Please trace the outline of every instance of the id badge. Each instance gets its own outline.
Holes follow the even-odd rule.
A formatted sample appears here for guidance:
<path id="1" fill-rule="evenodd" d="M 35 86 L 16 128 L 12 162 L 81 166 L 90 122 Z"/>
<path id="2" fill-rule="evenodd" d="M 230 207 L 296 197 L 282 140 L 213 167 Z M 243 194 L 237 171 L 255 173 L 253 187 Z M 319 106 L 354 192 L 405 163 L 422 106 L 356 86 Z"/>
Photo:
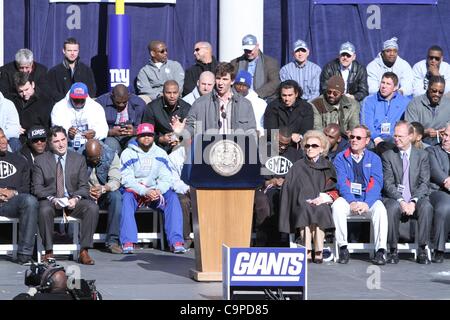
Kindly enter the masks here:
<path id="1" fill-rule="evenodd" d="M 397 186 L 397 188 L 398 192 L 403 193 L 404 189 L 405 189 L 404 185 L 400 184 Z"/>
<path id="2" fill-rule="evenodd" d="M 361 196 L 362 194 L 362 185 L 358 183 L 351 183 L 351 193 L 357 195 Z"/>
<path id="3" fill-rule="evenodd" d="M 390 133 L 390 128 L 391 124 L 386 122 L 381 124 L 381 134 L 385 134 L 389 135 Z"/>
<path id="4" fill-rule="evenodd" d="M 78 148 L 81 147 L 81 141 L 82 137 L 81 134 L 77 133 L 76 135 L 75 133 L 74 142 L 74 148 Z"/>

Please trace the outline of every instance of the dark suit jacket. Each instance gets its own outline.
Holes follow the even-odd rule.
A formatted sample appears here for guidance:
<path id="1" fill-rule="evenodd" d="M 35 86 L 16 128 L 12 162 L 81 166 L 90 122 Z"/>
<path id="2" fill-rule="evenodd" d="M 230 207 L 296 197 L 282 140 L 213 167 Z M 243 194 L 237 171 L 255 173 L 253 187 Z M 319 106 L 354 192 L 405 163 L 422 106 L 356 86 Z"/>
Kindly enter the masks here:
<path id="1" fill-rule="evenodd" d="M 440 190 L 448 192 L 444 186 L 443 182 L 449 175 L 450 163 L 448 155 L 442 148 L 440 144 L 435 146 L 431 146 L 425 149 L 429 155 L 430 169 L 430 186 L 432 190 Z"/>
<path id="2" fill-rule="evenodd" d="M 429 185 L 430 181 L 430 168 L 428 154 L 425 150 L 422 150 L 412 147 L 409 161 L 410 161 L 409 179 L 410 183 L 411 198 L 416 198 L 420 199 L 429 195 L 430 193 Z M 400 151 L 396 148 L 393 150 L 388 150 L 382 154 L 384 185 L 383 193 L 387 198 L 391 198 L 396 200 L 402 198 L 402 193 L 398 191 L 398 185 L 402 184 L 403 174 L 403 164 Z"/>
<path id="3" fill-rule="evenodd" d="M 33 168 L 32 181 L 33 181 L 32 192 L 39 200 L 45 199 L 50 196 L 56 196 L 56 161 L 53 152 L 48 151 L 35 158 L 35 164 Z M 68 150 L 65 165 L 65 184 L 69 197 L 80 196 L 83 198 L 89 199 L 89 192 L 87 166 L 83 156 L 75 152 Z"/>

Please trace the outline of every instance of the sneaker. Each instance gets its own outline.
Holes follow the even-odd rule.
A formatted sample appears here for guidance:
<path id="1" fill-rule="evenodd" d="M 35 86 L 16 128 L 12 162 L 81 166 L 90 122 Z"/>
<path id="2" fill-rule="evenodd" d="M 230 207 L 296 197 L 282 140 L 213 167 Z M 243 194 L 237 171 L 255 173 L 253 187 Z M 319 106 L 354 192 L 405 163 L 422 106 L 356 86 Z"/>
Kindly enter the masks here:
<path id="1" fill-rule="evenodd" d="M 14 262 L 19 263 L 17 264 L 28 266 L 34 263 L 34 262 L 31 255 L 28 255 L 19 253 L 18 252 L 17 257 Z"/>
<path id="2" fill-rule="evenodd" d="M 339 256 L 338 263 L 343 264 L 347 264 L 349 262 L 350 254 L 347 248 L 343 249 L 344 248 L 340 248 L 339 251 Z"/>
<path id="3" fill-rule="evenodd" d="M 122 253 L 125 254 L 133 254 L 134 252 L 134 243 L 129 242 L 125 242 L 127 243 L 123 244 L 122 249 Z"/>
<path id="4" fill-rule="evenodd" d="M 328 262 L 332 261 L 334 259 L 334 255 L 332 251 L 329 247 L 325 247 L 324 249 L 323 247 L 323 261 Z"/>
<path id="5" fill-rule="evenodd" d="M 108 245 L 107 246 L 107 250 L 109 253 L 116 254 L 121 254 L 123 253 L 123 249 L 122 248 L 119 244 L 115 243 L 113 243 Z"/>
<path id="6" fill-rule="evenodd" d="M 378 250 L 375 254 L 375 256 L 373 260 L 372 261 L 373 264 L 378 265 L 385 265 L 386 263 L 386 261 L 384 257 L 384 250 Z"/>
<path id="7" fill-rule="evenodd" d="M 434 254 L 432 260 L 433 263 L 443 263 L 444 261 L 444 252 L 442 251 L 434 250 Z"/>
<path id="8" fill-rule="evenodd" d="M 189 250 L 185 248 L 183 243 L 181 242 L 177 242 L 173 245 L 172 251 L 176 254 L 183 254 L 187 252 Z"/>
<path id="9" fill-rule="evenodd" d="M 391 249 L 391 251 L 387 256 L 387 261 L 385 261 L 389 264 L 398 264 L 399 262 L 399 258 L 397 249 Z"/>

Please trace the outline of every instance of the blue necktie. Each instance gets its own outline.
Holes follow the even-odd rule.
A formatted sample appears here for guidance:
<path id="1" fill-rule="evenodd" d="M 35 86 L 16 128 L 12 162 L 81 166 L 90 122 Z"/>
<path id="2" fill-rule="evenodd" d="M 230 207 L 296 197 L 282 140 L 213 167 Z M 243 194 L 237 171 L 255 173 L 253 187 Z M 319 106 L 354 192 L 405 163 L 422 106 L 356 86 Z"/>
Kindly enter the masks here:
<path id="1" fill-rule="evenodd" d="M 410 186 L 409 179 L 409 161 L 408 156 L 406 152 L 404 152 L 403 155 L 403 178 L 402 183 L 404 187 L 402 194 L 403 199 L 407 202 L 409 202 L 411 198 Z"/>

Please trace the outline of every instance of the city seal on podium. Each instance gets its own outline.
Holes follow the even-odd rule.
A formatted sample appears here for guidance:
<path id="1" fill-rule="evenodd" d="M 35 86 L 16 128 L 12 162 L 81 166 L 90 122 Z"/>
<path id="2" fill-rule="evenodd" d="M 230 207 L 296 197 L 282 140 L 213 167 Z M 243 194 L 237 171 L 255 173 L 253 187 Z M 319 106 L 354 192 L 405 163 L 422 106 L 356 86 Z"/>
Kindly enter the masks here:
<path id="1" fill-rule="evenodd" d="M 244 153 L 242 149 L 238 144 L 233 141 L 229 140 L 221 140 L 212 145 L 209 153 L 209 157 L 211 166 L 215 172 L 222 176 L 232 176 L 239 172 L 243 166 L 244 160 Z"/>

